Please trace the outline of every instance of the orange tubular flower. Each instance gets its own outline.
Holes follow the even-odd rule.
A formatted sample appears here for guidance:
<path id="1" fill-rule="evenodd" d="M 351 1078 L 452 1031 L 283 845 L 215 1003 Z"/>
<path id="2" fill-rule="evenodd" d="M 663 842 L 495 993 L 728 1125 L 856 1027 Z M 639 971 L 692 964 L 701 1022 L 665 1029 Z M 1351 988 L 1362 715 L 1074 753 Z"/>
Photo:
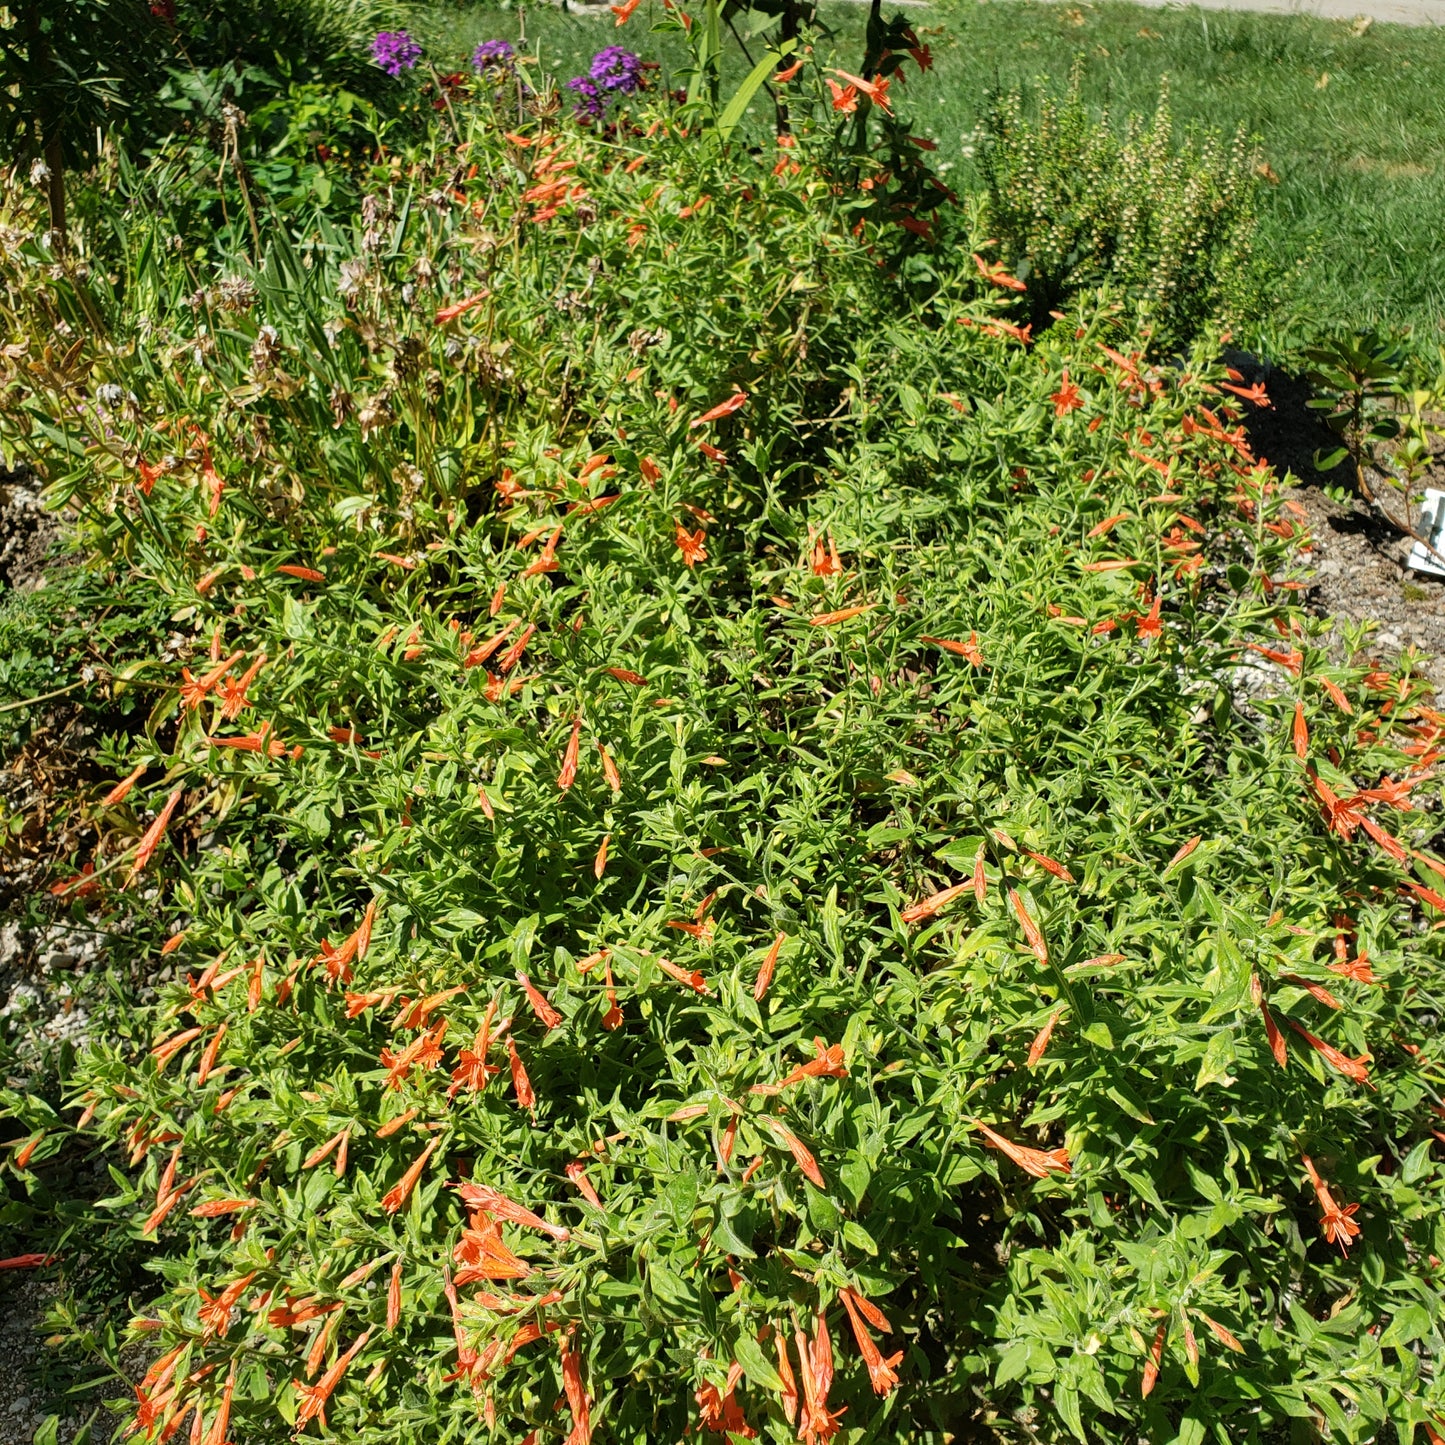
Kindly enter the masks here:
<path id="1" fill-rule="evenodd" d="M 826 546 L 823 538 L 817 538 L 812 545 L 809 561 L 810 569 L 813 575 L 823 577 L 837 575 L 842 572 L 842 565 L 833 536 L 829 533 L 826 540 Z"/>
<path id="2" fill-rule="evenodd" d="M 623 1023 L 623 1015 L 618 1005 L 613 976 L 609 960 L 604 958 L 603 965 L 606 982 L 606 996 L 608 1007 L 602 1019 L 603 1027 L 610 1031 L 616 1030 Z"/>
<path id="3" fill-rule="evenodd" d="M 399 989 L 390 988 L 363 993 L 346 992 L 344 996 L 346 1004 L 346 1017 L 351 1020 L 371 1008 L 395 996 Z"/>
<path id="4" fill-rule="evenodd" d="M 524 1064 L 516 1048 L 514 1039 L 509 1035 L 506 1042 L 509 1056 L 510 1069 L 517 1101 L 520 1107 L 530 1110 L 535 1109 L 536 1097 Z"/>
<path id="5" fill-rule="evenodd" d="M 389 1214 L 396 1214 L 406 1205 L 423 1171 L 431 1156 L 439 1146 L 441 1140 L 433 1139 L 424 1149 L 398 1182 L 382 1199 L 382 1208 Z"/>
<path id="6" fill-rule="evenodd" d="M 777 84 L 784 84 L 794 79 L 800 72 L 804 64 L 804 60 L 799 58 L 786 68 L 775 73 L 772 80 Z"/>
<path id="7" fill-rule="evenodd" d="M 333 948 L 328 939 L 322 938 L 320 951 L 311 961 L 312 965 L 321 962 L 327 975 L 328 988 L 339 980 L 343 985 L 351 982 L 353 977 L 351 964 L 357 953 L 357 937 L 354 933 Z"/>
<path id="8" fill-rule="evenodd" d="M 572 1430 L 567 1438 L 567 1445 L 590 1445 L 592 1434 L 590 1419 L 590 1402 L 582 1380 L 580 1357 L 571 1349 L 570 1334 L 563 1336 L 561 1343 L 561 1360 L 565 1395 L 574 1421 Z"/>
<path id="9" fill-rule="evenodd" d="M 829 78 L 826 83 L 832 95 L 832 107 L 835 112 L 850 114 L 856 112 L 859 94 L 856 86 L 850 84 L 845 88 Z"/>
<path id="10" fill-rule="evenodd" d="M 832 1344 L 825 1317 L 820 1313 L 816 1316 L 814 1336 L 811 1348 L 802 1329 L 795 1330 L 795 1342 L 798 1352 L 803 1391 L 802 1407 L 798 1423 L 799 1439 L 802 1445 L 817 1445 L 832 1438 L 838 1431 L 838 1420 L 847 1408 L 831 1412 L 826 1405 L 834 1374 Z"/>
<path id="11" fill-rule="evenodd" d="M 1301 703 L 1296 702 L 1292 726 L 1292 741 L 1295 754 L 1302 761 L 1307 760 L 1309 739 L 1309 732 Z"/>
<path id="12" fill-rule="evenodd" d="M 351 1126 L 347 1126 L 315 1149 L 302 1163 L 302 1169 L 307 1170 L 323 1162 L 347 1139 Z"/>
<path id="13" fill-rule="evenodd" d="M 767 992 L 772 980 L 781 948 L 787 936 L 784 932 L 778 932 L 760 967 L 753 991 L 754 999 L 760 1002 Z"/>
<path id="14" fill-rule="evenodd" d="M 178 1033 L 152 1047 L 150 1053 L 156 1063 L 157 1073 L 162 1072 L 171 1059 L 191 1042 L 200 1037 L 204 1030 L 198 1026 L 194 1026 Z"/>
<path id="15" fill-rule="evenodd" d="M 487 641 L 471 649 L 463 660 L 463 668 L 470 668 L 486 662 L 502 645 L 519 624 L 520 619 L 513 619 L 502 630 Z"/>
<path id="16" fill-rule="evenodd" d="M 1361 1206 L 1356 1202 L 1342 1209 L 1334 1200 L 1328 1188 L 1308 1156 L 1302 1156 L 1302 1162 L 1317 1196 L 1321 1211 L 1321 1231 L 1328 1242 L 1338 1244 L 1343 1255 L 1347 1257 L 1350 1244 L 1361 1233 L 1360 1228 L 1352 1219 Z"/>
<path id="17" fill-rule="evenodd" d="M 533 624 L 529 624 L 517 640 L 498 660 L 498 673 L 504 676 L 517 664 L 537 627 Z"/>
<path id="18" fill-rule="evenodd" d="M 1025 283 L 1015 276 L 1011 275 L 1001 263 L 988 263 L 979 254 L 973 253 L 973 259 L 980 275 L 984 280 L 997 287 L 1022 293 L 1027 289 Z M 1064 386 L 1068 385 L 1067 373 L 1065 373 Z M 1056 404 L 1056 414 L 1063 414 L 1058 412 Z"/>
<path id="19" fill-rule="evenodd" d="M 553 533 L 536 559 L 523 570 L 521 577 L 528 577 L 557 570 L 556 549 L 562 537 L 562 527 L 558 526 Z"/>
<path id="20" fill-rule="evenodd" d="M 484 302 L 491 295 L 488 290 L 484 289 L 453 304 L 438 310 L 435 317 L 435 323 L 439 325 L 447 324 Z"/>
<path id="21" fill-rule="evenodd" d="M 263 651 L 240 678 L 236 683 L 225 679 L 222 685 L 221 698 L 222 702 L 221 715 L 224 720 L 233 721 L 250 702 L 247 696 L 247 690 L 267 661 L 267 656 Z"/>
<path id="22" fill-rule="evenodd" d="M 172 791 L 160 813 L 143 835 L 138 845 L 131 869 L 124 886 L 128 887 L 144 869 L 156 851 L 182 795 L 183 789 L 178 787 Z"/>
<path id="23" fill-rule="evenodd" d="M 254 1278 L 256 1272 L 252 1271 L 224 1288 L 215 1298 L 210 1297 L 203 1288 L 197 1291 L 203 1303 L 198 1313 L 203 1330 L 202 1339 L 223 1339 L 229 1331 L 230 1318 L 246 1289 Z"/>
<path id="24" fill-rule="evenodd" d="M 1070 381 L 1067 367 L 1063 373 L 1062 381 L 1059 390 L 1051 395 L 1050 399 L 1053 403 L 1056 418 L 1060 418 L 1068 414 L 1071 410 L 1082 408 L 1084 404 L 1083 396 L 1078 387 Z"/>
<path id="25" fill-rule="evenodd" d="M 622 4 L 609 7 L 612 13 L 617 17 L 615 23 L 617 27 L 623 26 L 638 7 L 640 0 L 623 0 Z"/>
<path id="26" fill-rule="evenodd" d="M 826 1181 L 814 1157 L 793 1132 L 776 1119 L 768 1119 L 771 1127 L 791 1154 L 806 1178 L 821 1190 L 826 1188 Z"/>
<path id="27" fill-rule="evenodd" d="M 403 1268 L 403 1259 L 398 1257 L 393 1266 L 388 1287 L 387 1300 L 386 1328 L 388 1332 L 393 1331 L 401 1319 L 401 1288 Z"/>
<path id="28" fill-rule="evenodd" d="M 1265 1002 L 1262 989 L 1257 977 L 1252 977 L 1250 984 L 1251 997 L 1260 1010 L 1264 1023 L 1268 1042 L 1272 1053 L 1281 1069 L 1288 1066 L 1288 1052 L 1287 1043 Z"/>
<path id="29" fill-rule="evenodd" d="M 580 1160 L 565 1165 L 565 1173 L 574 1186 L 588 1203 L 598 1210 L 602 1210 L 603 1206 L 601 1201 L 585 1172 L 585 1166 Z"/>
<path id="30" fill-rule="evenodd" d="M 617 667 L 610 667 L 606 669 L 609 674 L 620 681 L 633 686 L 643 687 L 648 685 L 647 679 L 639 674 L 628 669 Z"/>
<path id="31" fill-rule="evenodd" d="M 692 937 L 705 943 L 710 942 L 714 931 L 714 926 L 711 921 L 697 922 L 682 920 L 669 920 L 665 926 L 685 933 Z"/>
<path id="32" fill-rule="evenodd" d="M 809 625 L 815 627 L 825 627 L 851 620 L 872 610 L 878 604 L 866 604 L 853 606 L 816 615 L 808 619 Z"/>
<path id="33" fill-rule="evenodd" d="M 822 1077 L 847 1078 L 847 1069 L 841 1044 L 826 1045 L 822 1038 L 814 1038 L 816 1057 L 807 1064 L 796 1067 L 777 1083 L 769 1085 L 756 1085 L 751 1088 L 750 1093 L 772 1096 L 807 1078 Z"/>
<path id="34" fill-rule="evenodd" d="M 219 1050 L 229 1026 L 228 1022 L 223 1021 L 202 1055 L 199 1065 L 196 1082 L 198 1086 L 203 1086 L 210 1074 L 214 1069 Z"/>
<path id="35" fill-rule="evenodd" d="M 182 683 L 179 690 L 182 703 L 185 708 L 193 711 L 198 709 L 208 694 L 219 684 L 230 668 L 244 656 L 244 651 L 236 651 L 230 657 L 220 662 L 200 678 L 193 678 L 188 668 L 182 668 Z"/>
<path id="36" fill-rule="evenodd" d="M 488 1214 L 479 1210 L 472 1217 L 469 1227 L 463 1230 L 461 1238 L 453 1252 L 453 1259 L 464 1267 L 457 1272 L 457 1284 L 463 1285 L 485 1279 L 494 1281 L 526 1278 L 532 1271 L 531 1265 L 516 1255 L 503 1241 L 498 1227 Z"/>
<path id="37" fill-rule="evenodd" d="M 0 1260 L 0 1270 L 30 1269 L 40 1267 L 53 1261 L 57 1256 L 38 1253 L 29 1253 Z"/>
<path id="38" fill-rule="evenodd" d="M 571 788 L 576 779 L 579 759 L 580 735 L 582 724 L 582 716 L 579 712 L 574 718 L 570 737 L 564 752 L 564 756 L 557 782 L 559 789 L 565 791 Z"/>
<path id="39" fill-rule="evenodd" d="M 1073 875 L 1065 866 L 1046 856 L 1026 848 L 1021 850 L 1026 856 L 1036 862 L 1048 872 L 1063 881 L 1070 884 L 1075 882 Z"/>
<path id="40" fill-rule="evenodd" d="M 317 1419 L 324 1431 L 326 1427 L 325 1405 L 352 1361 L 368 1340 L 370 1330 L 362 1332 L 345 1353 L 340 1356 L 313 1387 L 298 1380 L 292 1382 L 300 1402 L 297 1414 L 297 1431 L 301 1432 L 312 1419 Z"/>
<path id="41" fill-rule="evenodd" d="M 621 793 L 621 779 L 617 767 L 604 745 L 598 742 L 598 750 L 605 779 L 614 796 Z"/>
<path id="42" fill-rule="evenodd" d="M 1066 1148 L 1061 1148 L 1051 1151 L 1043 1151 L 1025 1146 L 1016 1145 L 976 1119 L 973 1126 L 981 1131 L 990 1145 L 1002 1152 L 1027 1173 L 1036 1178 L 1045 1179 L 1052 1170 L 1067 1174 L 1072 1173 Z"/>
<path id="43" fill-rule="evenodd" d="M 895 1368 L 902 1358 L 902 1350 L 885 1359 L 864 1324 L 863 1309 L 865 1304 L 886 1331 L 889 1327 L 881 1312 L 850 1289 L 844 1288 L 840 1293 L 856 1341 L 868 1371 L 872 1387 L 877 1395 L 884 1398 L 898 1384 L 898 1378 Z"/>
<path id="44" fill-rule="evenodd" d="M 1161 1369 L 1163 1348 L 1167 1332 L 1168 1321 L 1167 1317 L 1158 1326 L 1146 1360 L 1141 1383 L 1141 1397 L 1147 1398 L 1155 1386 Z"/>
<path id="45" fill-rule="evenodd" d="M 417 1116 L 420 1111 L 417 1107 L 412 1107 L 378 1127 L 374 1135 L 379 1139 L 385 1139 L 397 1132 Z"/>
<path id="46" fill-rule="evenodd" d="M 594 878 L 600 881 L 606 872 L 611 834 L 604 834 L 595 856 L 593 868 Z"/>
<path id="47" fill-rule="evenodd" d="M 434 1067 L 441 1059 L 440 1042 L 448 1027 L 448 1021 L 442 1018 L 433 1029 L 420 1035 L 399 1054 L 387 1048 L 381 1050 L 380 1063 L 389 1070 L 384 1086 L 389 1089 L 399 1089 L 414 1064 L 424 1068 Z"/>
<path id="48" fill-rule="evenodd" d="M 1368 1085 L 1368 1053 L 1353 1060 L 1291 1020 L 1285 1019 L 1289 1026 L 1318 1052 L 1332 1068 L 1357 1083 Z"/>
<path id="49" fill-rule="evenodd" d="M 221 1402 L 209 1428 L 201 1441 L 201 1445 L 225 1445 L 231 1405 L 235 1384 L 235 1370 L 233 1365 L 228 1374 L 223 1390 Z"/>
<path id="50" fill-rule="evenodd" d="M 718 1146 L 718 1152 L 723 1166 L 729 1165 L 735 1148 L 738 1125 L 738 1118 L 735 1114 L 729 1121 L 724 1130 Z"/>
<path id="51" fill-rule="evenodd" d="M 529 1004 L 538 1019 L 547 1030 L 558 1027 L 564 1023 L 564 1017 L 555 1009 L 541 992 L 535 988 L 526 974 L 519 971 L 516 975 L 517 981 L 521 984 Z"/>
<path id="52" fill-rule="evenodd" d="M 984 659 L 980 649 L 977 631 L 971 633 L 967 641 L 948 640 L 926 635 L 920 636 L 920 641 L 937 646 L 957 655 L 962 656 L 976 667 L 984 667 Z"/>
<path id="53" fill-rule="evenodd" d="M 1343 1008 L 1342 1002 L 1322 984 L 1306 979 L 1294 973 L 1280 974 L 1280 981 L 1292 984 L 1305 990 L 1320 1002 L 1331 1009 L 1338 1010 Z"/>
<path id="54" fill-rule="evenodd" d="M 1046 942 L 1037 924 L 1029 914 L 1016 890 L 1010 889 L 1008 895 L 1010 904 L 1020 923 L 1030 948 L 1042 965 L 1047 966 L 1049 961 Z"/>
<path id="55" fill-rule="evenodd" d="M 1370 838 L 1389 856 L 1399 862 L 1405 862 L 1408 856 L 1408 851 L 1398 839 L 1367 816 L 1360 816 L 1360 825 Z"/>
<path id="56" fill-rule="evenodd" d="M 1026 1063 L 1027 1067 L 1031 1069 L 1037 1065 L 1046 1050 L 1061 1016 L 1061 1011 L 1056 1010 L 1036 1036 L 1030 1048 Z"/>
<path id="57" fill-rule="evenodd" d="M 778 1365 L 778 1373 L 783 1383 L 782 1403 L 785 1416 L 791 1426 L 796 1420 L 799 1402 L 799 1394 L 796 1379 L 794 1375 L 788 1353 L 785 1333 L 781 1327 L 774 1327 Z"/>
<path id="58" fill-rule="evenodd" d="M 704 529 L 699 528 L 694 532 L 690 532 L 680 523 L 675 523 L 675 544 L 688 568 L 692 568 L 698 561 L 706 560 L 708 556 L 705 544 L 706 535 Z"/>
<path id="59" fill-rule="evenodd" d="M 465 1183 L 458 1186 L 458 1193 L 469 1209 L 483 1211 L 489 1215 L 519 1225 L 536 1229 L 559 1241 L 566 1242 L 570 1237 L 570 1232 L 566 1227 L 553 1224 L 489 1186 Z"/>
<path id="60" fill-rule="evenodd" d="M 1364 985 L 1376 984 L 1377 980 L 1374 974 L 1367 954 L 1361 952 L 1355 960 L 1343 959 L 1328 965 L 1329 970 Z"/>
<path id="61" fill-rule="evenodd" d="M 703 1426 L 708 1432 L 755 1439 L 757 1433 L 748 1423 L 735 1397 L 735 1390 L 744 1373 L 741 1365 L 735 1362 L 730 1365 L 725 1385 L 721 1393 L 712 1383 L 704 1384 L 695 1393 Z"/>
<path id="62" fill-rule="evenodd" d="M 133 787 L 147 771 L 151 765 L 147 762 L 141 762 L 132 773 L 109 791 L 101 800 L 101 806 L 106 807 L 118 805 L 126 798 Z"/>
<path id="63" fill-rule="evenodd" d="M 656 961 L 663 971 L 680 983 L 690 988 L 696 993 L 702 996 L 708 995 L 710 991 L 702 972 L 695 970 L 685 970 L 664 957 L 658 956 Z"/>
<path id="64" fill-rule="evenodd" d="M 690 429 L 694 429 L 723 418 L 739 410 L 748 401 L 748 393 L 738 389 L 731 397 L 689 422 Z"/>

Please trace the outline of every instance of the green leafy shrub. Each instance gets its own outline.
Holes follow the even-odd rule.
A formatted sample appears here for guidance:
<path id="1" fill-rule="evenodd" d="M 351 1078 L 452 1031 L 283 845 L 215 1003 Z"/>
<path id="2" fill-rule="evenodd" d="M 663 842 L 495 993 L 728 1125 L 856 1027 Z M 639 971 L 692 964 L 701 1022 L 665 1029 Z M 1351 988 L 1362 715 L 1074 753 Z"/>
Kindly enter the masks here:
<path id="1" fill-rule="evenodd" d="M 319 1430 L 355 1442 L 506 1439 L 653 1442 L 702 1431 L 776 1440 L 1274 1441 L 1296 1421 L 1360 1443 L 1439 1416 L 1441 1173 L 1430 1152 L 1441 977 L 1434 747 L 1444 723 L 1409 676 L 1329 655 L 1288 574 L 1302 534 L 1238 427 L 1247 397 L 1197 349 L 1180 372 L 1151 368 L 1130 328 L 1092 299 L 1032 344 L 972 269 L 916 304 L 838 184 L 829 131 L 798 116 L 789 144 L 738 152 L 663 112 L 602 131 L 477 103 L 464 146 L 369 196 L 357 222 L 301 247 L 274 231 L 263 262 L 196 277 L 136 222 L 119 295 L 90 280 L 109 327 L 92 327 L 76 281 L 24 238 L 26 197 L 9 198 L 3 438 L 42 469 L 118 608 L 163 605 L 182 642 L 113 660 L 156 704 L 94 811 L 100 841 L 76 909 L 172 977 L 120 1038 L 95 1040 L 70 1078 L 76 1137 L 17 1097 L 9 1168 L 24 1182 L 67 1145 L 100 1149 L 115 1190 L 59 1251 L 73 1283 L 113 1229 L 153 1253 L 154 1287 L 131 1295 L 128 1328 L 70 1304 L 74 1335 L 121 1374 L 119 1347 L 143 1342 L 151 1366 L 130 1406 L 149 1440 L 170 1429 L 255 1442 Z"/>
<path id="2" fill-rule="evenodd" d="M 1077 71 L 1064 94 L 1043 96 L 1031 117 L 1020 92 L 996 95 L 981 120 L 978 165 L 984 181 L 987 222 L 1005 261 L 1030 283 L 1029 299 L 1036 323 L 1077 294 L 1107 282 L 1126 297 L 1142 325 L 1153 328 L 1153 348 L 1164 353 L 1187 345 L 1212 325 L 1239 321 L 1258 309 L 1258 269 L 1253 255 L 1259 159 L 1240 132 L 1227 146 L 1213 135 L 1177 137 L 1164 90 L 1152 121 L 1130 115 L 1120 135 L 1106 114 L 1096 119 L 1081 98 Z"/>
<path id="3" fill-rule="evenodd" d="M 184 41 L 186 58 L 200 69 L 231 66 L 281 72 L 299 83 L 327 83 L 374 96 L 385 89 L 384 78 L 369 59 L 369 46 L 376 32 L 402 25 L 409 7 L 400 0 L 289 0 L 284 6 L 262 0 L 176 0 L 174 25 Z"/>

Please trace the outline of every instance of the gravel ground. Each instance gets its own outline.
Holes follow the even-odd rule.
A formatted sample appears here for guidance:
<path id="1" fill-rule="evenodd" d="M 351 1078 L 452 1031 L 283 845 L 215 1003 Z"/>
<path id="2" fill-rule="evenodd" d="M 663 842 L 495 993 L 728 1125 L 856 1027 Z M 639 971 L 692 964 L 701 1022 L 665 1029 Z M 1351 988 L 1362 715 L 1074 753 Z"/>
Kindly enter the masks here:
<path id="1" fill-rule="evenodd" d="M 32 1378 L 39 1348 L 37 1334 L 43 1312 L 41 1287 L 31 1278 L 17 1277 L 0 1284 L 0 1445 L 28 1445 L 43 1419 Z"/>
<path id="2" fill-rule="evenodd" d="M 65 920 L 40 928 L 26 928 L 13 917 L 0 922 L 0 1032 L 16 1050 L 22 1073 L 3 1082 L 12 1089 L 27 1088 L 23 1067 L 61 1040 L 84 1044 L 89 1017 L 76 996 L 76 982 L 99 963 L 103 951 L 100 937 Z M 48 1413 L 42 1378 L 44 1320 L 55 1288 L 42 1275 L 20 1271 L 0 1273 L 0 1445 L 29 1445 Z M 30 590 L 43 585 L 59 528 L 25 475 L 0 473 L 0 592 Z M 6 760 L 0 779 L 0 796 L 9 812 L 37 813 L 37 802 L 50 787 L 50 768 L 27 751 Z M 19 905 L 35 884 L 36 858 L 23 844 L 0 854 L 0 906 Z M 74 727 L 76 713 L 61 703 L 39 731 L 41 740 L 63 736 Z M 92 1426 L 91 1445 L 101 1445 L 110 1438 L 109 1417 L 101 1416 Z M 61 1428 L 58 1439 L 66 1445 L 73 1439 L 82 1422 L 74 1421 Z M 61 745 L 56 751 L 67 755 L 75 749 Z M 45 822 L 43 805 L 37 815 Z"/>
<path id="3" fill-rule="evenodd" d="M 1364 651 L 1389 663 L 1410 647 L 1428 655 L 1416 665 L 1440 695 L 1445 695 L 1445 581 L 1404 567 L 1411 543 L 1359 504 L 1347 508 L 1336 505 L 1316 487 L 1297 487 L 1288 494 L 1306 510 L 1315 544 L 1312 553 L 1315 586 L 1309 596 L 1311 608 L 1337 618 L 1333 636 L 1345 651 L 1340 621 L 1375 623 L 1375 629 Z"/>
<path id="4" fill-rule="evenodd" d="M 59 531 L 54 515 L 46 511 L 37 490 L 28 484 L 28 478 L 22 473 L 6 473 L 0 470 L 0 586 L 22 590 L 32 588 L 40 583 L 48 566 L 49 550 Z"/>
<path id="5" fill-rule="evenodd" d="M 39 930 L 26 929 L 11 920 L 0 925 L 0 1029 L 12 1043 L 22 1063 L 37 1058 L 45 1048 L 65 1040 L 82 1046 L 87 1035 L 88 1013 L 76 1000 L 73 981 L 97 965 L 103 953 L 99 936 L 61 921 Z M 54 1288 L 41 1274 L 21 1271 L 0 1274 L 0 1445 L 29 1445 L 47 1413 L 41 1385 L 44 1317 Z M 91 1438 L 94 1445 L 109 1439 L 108 1418 L 97 1419 Z M 25 1089 L 28 1081 L 23 1073 L 4 1081 L 10 1088 Z M 79 1425 L 74 1423 L 60 1431 L 61 1442 L 70 1441 Z"/>
<path id="6" fill-rule="evenodd" d="M 1298 378 L 1238 353 L 1226 358 L 1251 382 L 1262 381 L 1273 405 L 1268 409 L 1252 410 L 1245 422 L 1257 454 L 1272 463 L 1281 476 L 1289 471 L 1299 483 L 1286 494 L 1306 511 L 1313 544 L 1304 557 L 1313 584 L 1306 601 L 1313 611 L 1338 619 L 1332 635 L 1342 657 L 1347 653 L 1343 623 L 1373 623 L 1375 629 L 1362 648 L 1365 655 L 1391 664 L 1409 648 L 1427 654 L 1416 666 L 1441 696 L 1445 696 L 1445 580 L 1409 570 L 1404 564 L 1413 543 L 1359 500 L 1341 506 L 1323 491 L 1327 480 L 1345 479 L 1345 465 L 1327 478 L 1314 469 L 1313 456 L 1337 445 L 1337 439 L 1305 405 L 1310 395 L 1308 386 Z M 1445 477 L 1436 477 L 1433 484 L 1445 487 Z"/>

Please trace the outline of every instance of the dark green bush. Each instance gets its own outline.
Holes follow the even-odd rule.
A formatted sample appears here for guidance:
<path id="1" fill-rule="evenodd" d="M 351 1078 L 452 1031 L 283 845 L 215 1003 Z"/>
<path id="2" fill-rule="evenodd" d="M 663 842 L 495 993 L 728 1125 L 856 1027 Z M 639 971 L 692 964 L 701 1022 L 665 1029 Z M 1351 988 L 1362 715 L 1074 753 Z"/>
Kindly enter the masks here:
<path id="1" fill-rule="evenodd" d="M 1081 293 L 1105 283 L 1126 300 L 1142 327 L 1150 328 L 1156 352 L 1183 348 L 1212 325 L 1229 325 L 1257 312 L 1259 281 L 1254 251 L 1259 158 L 1241 132 L 1227 145 L 1214 135 L 1177 136 L 1164 90 L 1152 120 L 1130 115 L 1120 133 L 1107 114 L 1096 118 L 1081 99 L 1077 71 L 1067 91 L 1043 95 L 1032 115 L 1022 92 L 996 94 L 981 120 L 978 164 L 985 183 L 985 222 L 1003 258 L 1027 283 L 1035 322 Z"/>

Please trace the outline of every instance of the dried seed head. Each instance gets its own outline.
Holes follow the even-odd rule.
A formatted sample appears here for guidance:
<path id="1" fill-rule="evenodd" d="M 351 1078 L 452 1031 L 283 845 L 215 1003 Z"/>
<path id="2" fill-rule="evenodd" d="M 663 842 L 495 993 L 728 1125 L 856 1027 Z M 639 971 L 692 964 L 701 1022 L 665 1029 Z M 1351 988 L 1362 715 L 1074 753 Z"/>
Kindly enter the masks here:
<path id="1" fill-rule="evenodd" d="M 250 353 L 252 375 L 258 379 L 266 376 L 274 370 L 281 355 L 281 346 L 278 332 L 271 325 L 262 325 Z"/>
<path id="2" fill-rule="evenodd" d="M 218 285 L 216 294 L 220 308 L 225 311 L 236 313 L 245 313 L 253 307 L 257 298 L 256 285 L 247 277 L 228 277 L 222 279 Z"/>
<path id="3" fill-rule="evenodd" d="M 333 385 L 330 391 L 328 401 L 334 417 L 333 428 L 340 428 L 355 411 L 354 399 L 351 393 L 338 383 Z"/>

